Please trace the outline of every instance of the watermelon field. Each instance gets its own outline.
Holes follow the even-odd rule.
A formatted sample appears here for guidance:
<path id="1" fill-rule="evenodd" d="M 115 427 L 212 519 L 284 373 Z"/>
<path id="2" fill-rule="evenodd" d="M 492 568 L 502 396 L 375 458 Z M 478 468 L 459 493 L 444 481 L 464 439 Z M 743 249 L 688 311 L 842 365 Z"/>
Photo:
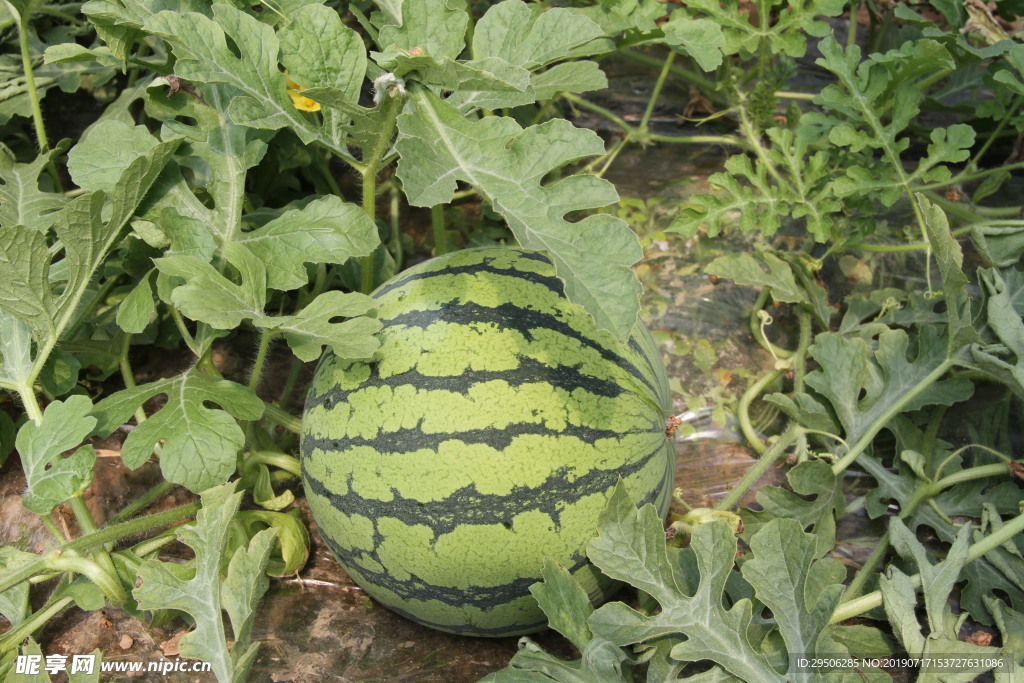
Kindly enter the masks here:
<path id="1" fill-rule="evenodd" d="M 0 0 L 0 681 L 650 681 L 1024 681 L 1024 29 L 1022 0 L 720 0 L 87 0 Z"/>

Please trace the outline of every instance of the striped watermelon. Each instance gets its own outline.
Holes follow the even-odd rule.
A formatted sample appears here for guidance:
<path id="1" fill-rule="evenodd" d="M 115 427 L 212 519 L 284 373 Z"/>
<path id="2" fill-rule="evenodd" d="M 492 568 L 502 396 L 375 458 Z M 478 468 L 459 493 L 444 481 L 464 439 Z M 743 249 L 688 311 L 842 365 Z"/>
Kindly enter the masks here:
<path id="1" fill-rule="evenodd" d="M 378 289 L 381 347 L 371 361 L 345 361 L 328 354 L 322 359 L 305 402 L 301 453 L 305 490 L 320 533 L 351 577 L 380 603 L 413 620 L 451 633 L 506 637 L 543 628 L 545 618 L 527 588 L 539 578 L 544 557 L 554 558 L 582 581 L 595 603 L 608 597 L 613 587 L 589 565 L 584 553 L 612 487 L 621 476 L 634 496 L 667 511 L 674 471 L 674 449 L 664 433 L 669 397 L 663 365 L 648 332 L 639 324 L 627 345 L 598 330 L 586 312 L 568 302 L 550 261 L 540 253 L 508 248 L 481 248 L 441 256 L 403 272 Z"/>

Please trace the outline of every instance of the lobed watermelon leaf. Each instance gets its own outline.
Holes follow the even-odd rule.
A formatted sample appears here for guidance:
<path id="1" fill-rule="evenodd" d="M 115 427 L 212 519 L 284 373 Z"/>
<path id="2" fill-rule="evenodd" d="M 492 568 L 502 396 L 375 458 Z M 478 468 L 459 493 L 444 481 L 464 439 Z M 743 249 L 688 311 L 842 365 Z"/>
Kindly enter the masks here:
<path id="1" fill-rule="evenodd" d="M 570 300 L 581 305 L 592 315 L 599 326 L 625 339 L 635 322 L 639 306 L 640 283 L 629 267 L 642 256 L 638 241 L 622 220 L 606 214 L 593 215 L 573 223 L 564 219 L 567 212 L 602 207 L 618 200 L 613 185 L 594 176 L 576 175 L 544 186 L 545 175 L 572 161 L 603 152 L 603 144 L 595 133 L 574 128 L 566 121 L 556 120 L 524 130 L 511 118 L 490 117 L 475 121 L 467 120 L 453 107 L 423 88 L 412 95 L 411 106 L 398 119 L 400 136 L 396 146 L 401 158 L 397 171 L 412 205 L 432 206 L 450 201 L 459 180 L 472 184 L 505 218 L 523 248 L 548 251 Z"/>
<path id="2" fill-rule="evenodd" d="M 277 68 L 281 42 L 272 27 L 229 5 L 214 4 L 211 18 L 199 13 L 162 11 L 148 17 L 143 24 L 144 30 L 165 39 L 171 46 L 178 58 L 175 68 L 177 76 L 202 83 L 224 83 L 241 93 L 232 99 L 228 113 L 233 121 L 252 127 L 273 130 L 288 127 L 306 144 L 317 142 L 344 159 L 359 164 L 347 148 L 343 128 L 336 119 L 317 125 L 296 109 L 287 93 L 288 89 L 284 73 Z M 303 72 L 303 76 L 328 79 L 327 83 L 302 83 L 301 86 L 326 85 L 349 87 L 366 57 L 359 40 L 350 40 L 337 13 L 314 9 L 294 12 L 289 19 L 299 25 L 286 32 L 287 41 L 307 44 L 324 31 L 342 40 L 320 46 L 335 69 Z M 239 51 L 237 57 L 228 46 L 229 38 Z"/>
<path id="3" fill-rule="evenodd" d="M 780 302 L 797 303 L 810 303 L 807 294 L 797 283 L 790 265 L 770 252 L 744 253 L 720 256 L 707 265 L 704 271 L 710 274 L 730 279 L 738 284 L 750 286 L 770 287 L 773 299 Z"/>
<path id="4" fill-rule="evenodd" d="M 911 656 L 931 657 L 940 656 L 960 656 L 994 661 L 1000 653 L 1000 648 L 976 645 L 959 639 L 959 630 L 963 619 L 952 612 L 948 604 L 949 597 L 967 562 L 970 526 L 962 527 L 943 561 L 936 564 L 930 562 L 924 547 L 899 518 L 890 521 L 889 532 L 892 545 L 901 556 L 916 565 L 921 581 L 929 634 L 923 635 L 915 611 L 918 602 L 910 580 L 898 567 L 890 566 L 887 575 L 881 578 L 879 583 L 886 613 L 898 639 Z M 942 670 L 942 680 L 970 681 L 992 666 L 966 664 L 954 672 Z M 922 675 L 937 673 L 932 667 L 921 666 Z"/>
<path id="5" fill-rule="evenodd" d="M 366 256 L 372 252 L 380 242 L 375 224 L 360 207 L 346 202 L 335 196 L 330 195 L 315 198 L 302 208 L 288 211 L 258 228 L 238 236 L 233 243 L 246 246 L 266 267 L 268 287 L 279 290 L 293 290 L 309 282 L 304 263 L 316 261 L 341 265 L 350 258 Z"/>
<path id="6" fill-rule="evenodd" d="M 588 547 L 588 556 L 607 576 L 627 582 L 651 596 L 662 607 L 658 614 L 650 616 L 618 602 L 607 604 L 596 610 L 588 622 L 592 632 L 622 647 L 663 638 L 672 640 L 671 658 L 682 661 L 711 660 L 742 680 L 781 681 L 765 654 L 756 648 L 746 633 L 752 622 L 752 601 L 747 598 L 740 599 L 727 608 L 724 603 L 725 586 L 735 562 L 736 540 L 727 524 L 717 521 L 699 526 L 691 539 L 691 548 L 696 557 L 699 578 L 691 596 L 687 594 L 688 578 L 681 574 L 679 550 L 666 547 L 661 523 L 652 505 L 636 509 L 621 485 L 610 499 L 608 509 L 603 513 L 598 537 Z"/>
<path id="7" fill-rule="evenodd" d="M 651 504 L 636 509 L 621 483 L 614 491 L 600 520 L 599 536 L 588 545 L 588 557 L 607 576 L 629 583 L 657 603 L 638 611 L 618 601 L 593 610 L 580 586 L 562 569 L 550 563 L 544 569 L 544 583 L 530 587 L 555 629 L 564 634 L 583 654 L 574 663 L 558 660 L 525 637 L 508 668 L 484 679 L 488 681 L 543 681 L 622 680 L 632 666 L 648 662 L 648 680 L 676 680 L 688 662 L 715 662 L 715 667 L 689 680 L 842 680 L 860 680 L 840 673 L 833 677 L 796 665 L 796 657 L 845 658 L 852 652 L 877 654 L 890 651 L 876 629 L 832 626 L 830 622 L 843 590 L 846 568 L 836 559 L 822 557 L 828 550 L 795 519 L 774 518 L 750 537 L 751 554 L 736 574 L 736 540 L 727 524 L 716 520 L 697 527 L 686 550 L 666 546 L 661 523 Z M 866 670 L 884 679 L 882 671 Z"/>
<path id="8" fill-rule="evenodd" d="M 0 308 L 0 386 L 16 391 L 19 387 L 29 385 L 33 365 L 31 353 L 32 335 L 31 330 L 20 320 L 7 312 L 4 308 Z"/>
<path id="9" fill-rule="evenodd" d="M 16 162 L 12 152 L 4 145 L 0 145 L 0 226 L 7 228 L 20 225 L 37 232 L 44 232 L 52 226 L 58 210 L 68 201 L 62 193 L 40 189 L 39 177 L 45 166 L 67 149 L 67 141 L 59 143 L 52 151 L 41 154 L 31 162 L 22 164 Z"/>
<path id="10" fill-rule="evenodd" d="M 203 506 L 194 523 L 178 528 L 177 537 L 195 551 L 194 570 L 189 578 L 182 577 L 182 572 L 169 569 L 170 564 L 150 558 L 137 570 L 141 583 L 133 592 L 140 610 L 175 609 L 187 612 L 195 621 L 195 628 L 180 640 L 180 652 L 183 657 L 198 658 L 210 662 L 219 681 L 243 680 L 255 656 L 258 643 L 250 643 L 252 622 L 256 604 L 270 584 L 263 572 L 268 560 L 276 532 L 270 529 L 257 533 L 246 548 L 239 549 L 232 557 L 225 576 L 221 577 L 221 561 L 232 519 L 239 507 L 243 493 L 233 491 L 233 484 L 206 490 L 202 495 Z M 235 643 L 229 649 L 221 610 L 228 611 Z"/>
<path id="11" fill-rule="evenodd" d="M 156 259 L 154 263 L 163 274 L 185 280 L 185 284 L 175 286 L 168 297 L 185 315 L 220 329 L 232 329 L 245 320 L 271 332 L 281 332 L 299 358 L 310 362 L 320 355 L 323 345 L 329 345 L 341 358 L 364 358 L 372 355 L 379 343 L 373 335 L 380 329 L 380 322 L 363 316 L 376 308 L 370 296 L 357 293 L 324 292 L 296 314 L 289 316 L 269 316 L 264 314 L 268 274 L 266 266 L 241 240 L 227 245 L 223 251 L 227 259 L 239 271 L 240 283 L 232 282 L 209 263 L 195 256 L 179 254 Z M 301 223 L 303 216 L 293 211 L 267 227 L 270 245 L 255 242 L 267 260 L 276 256 L 269 248 L 290 241 L 294 245 L 317 240 L 315 231 L 288 231 L 289 227 Z M 324 231 L 334 238 L 337 225 L 332 216 Z M 292 259 L 307 258 L 302 251 L 294 250 Z M 284 251 L 282 260 L 287 265 L 289 253 Z M 343 243 L 346 238 L 342 233 L 336 240 Z M 343 322 L 334 322 L 341 317 L 351 318 Z M 289 274 L 279 263 L 280 272 Z M 348 207 L 337 200 L 341 208 Z"/>
<path id="12" fill-rule="evenodd" d="M 237 453 L 244 443 L 244 436 L 235 419 L 256 420 L 263 414 L 264 403 L 247 388 L 227 380 L 215 378 L 191 370 L 174 377 L 123 390 L 96 403 L 91 412 L 98 421 L 95 433 L 107 435 L 130 418 L 139 406 L 157 394 L 167 394 L 165 406 L 132 431 L 122 446 L 121 457 L 128 467 L 136 469 L 148 460 L 158 442 L 164 441 L 159 453 L 161 469 L 165 477 L 194 491 L 200 491 L 226 481 L 235 471 Z M 220 405 L 224 410 L 214 410 L 205 405 L 209 402 Z"/>
<path id="13" fill-rule="evenodd" d="M 30 511 L 43 515 L 48 514 L 61 503 L 84 492 L 92 482 L 95 453 L 92 446 L 83 446 L 66 458 L 60 457 L 62 453 L 77 446 L 92 433 L 97 421 L 90 413 L 93 403 L 85 396 L 72 396 L 64 401 L 55 401 L 48 405 L 39 424 L 29 421 L 22 426 L 17 435 L 16 445 L 27 482 L 27 491 L 21 502 Z"/>
<path id="14" fill-rule="evenodd" d="M 810 460 L 798 464 L 787 472 L 786 476 L 792 490 L 774 486 L 764 486 L 757 491 L 756 498 L 761 510 L 742 508 L 743 527 L 742 538 L 748 542 L 772 521 L 776 519 L 786 519 L 798 521 L 802 529 L 813 531 L 816 547 L 816 556 L 820 557 L 833 548 L 836 542 L 836 524 L 845 507 L 845 499 L 842 487 L 842 479 L 836 476 L 823 460 Z"/>
<path id="15" fill-rule="evenodd" d="M 864 339 L 848 338 L 829 332 L 818 334 L 809 354 L 821 363 L 821 367 L 807 375 L 806 383 L 814 391 L 798 393 L 795 399 L 779 394 L 767 397 L 802 424 L 811 425 L 836 420 L 847 443 L 854 444 L 872 430 L 880 429 L 879 419 L 898 397 L 916 392 L 919 385 L 926 385 L 923 390 L 912 394 L 913 398 L 905 409 L 912 410 L 929 405 L 952 405 L 969 397 L 974 389 L 968 380 L 960 378 L 944 379 L 929 383 L 924 380 L 946 361 L 946 340 L 932 328 L 924 328 L 916 340 L 917 348 L 912 360 L 907 359 L 910 346 L 910 337 L 902 330 L 885 329 L 877 338 L 877 349 L 870 349 Z"/>

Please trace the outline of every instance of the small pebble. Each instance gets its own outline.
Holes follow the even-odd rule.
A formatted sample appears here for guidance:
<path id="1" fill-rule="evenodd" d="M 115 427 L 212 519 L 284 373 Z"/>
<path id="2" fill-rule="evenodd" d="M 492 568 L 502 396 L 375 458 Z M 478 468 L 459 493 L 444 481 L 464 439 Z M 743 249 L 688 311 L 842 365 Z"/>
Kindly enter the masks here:
<path id="1" fill-rule="evenodd" d="M 119 641 L 119 647 L 124 650 L 128 650 L 133 646 L 134 642 L 133 638 L 126 634 L 122 635 Z"/>

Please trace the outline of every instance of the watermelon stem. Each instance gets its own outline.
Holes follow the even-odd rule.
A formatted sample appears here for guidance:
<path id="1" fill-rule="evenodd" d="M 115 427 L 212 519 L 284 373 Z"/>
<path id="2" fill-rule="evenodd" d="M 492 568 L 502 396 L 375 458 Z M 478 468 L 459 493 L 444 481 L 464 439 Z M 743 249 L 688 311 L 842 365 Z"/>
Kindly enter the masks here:
<path id="1" fill-rule="evenodd" d="M 297 434 L 301 434 L 301 421 L 288 413 L 281 407 L 272 403 L 265 402 L 264 415 L 273 420 L 292 433 Z"/>
<path id="2" fill-rule="evenodd" d="M 723 511 L 731 509 L 737 505 L 750 488 L 754 486 L 763 475 L 786 451 L 801 435 L 803 431 L 797 424 L 791 424 L 771 445 L 761 456 L 758 460 L 746 473 L 743 477 L 715 507 L 715 510 Z"/>
<path id="3" fill-rule="evenodd" d="M 270 341 L 273 335 L 272 332 L 266 329 L 261 329 L 260 338 L 255 361 L 249 377 L 248 387 L 251 391 L 255 392 L 259 385 L 260 380 L 265 362 Z"/>
<path id="4" fill-rule="evenodd" d="M 439 204 L 431 207 L 431 218 L 434 241 L 434 254 L 439 256 L 448 252 L 447 236 L 445 232 L 444 213 L 444 205 Z"/>
<path id="5" fill-rule="evenodd" d="M 380 98 L 375 111 L 380 120 L 380 128 L 373 147 L 365 152 L 362 188 L 362 200 L 364 211 L 373 222 L 376 217 L 376 182 L 377 176 L 384 166 L 383 162 L 387 153 L 391 146 L 391 142 L 396 126 L 398 114 L 406 97 L 405 88 L 396 86 L 383 87 L 377 94 Z M 374 262 L 374 251 L 362 258 L 361 288 L 363 292 L 368 294 L 373 291 L 375 285 Z"/>

